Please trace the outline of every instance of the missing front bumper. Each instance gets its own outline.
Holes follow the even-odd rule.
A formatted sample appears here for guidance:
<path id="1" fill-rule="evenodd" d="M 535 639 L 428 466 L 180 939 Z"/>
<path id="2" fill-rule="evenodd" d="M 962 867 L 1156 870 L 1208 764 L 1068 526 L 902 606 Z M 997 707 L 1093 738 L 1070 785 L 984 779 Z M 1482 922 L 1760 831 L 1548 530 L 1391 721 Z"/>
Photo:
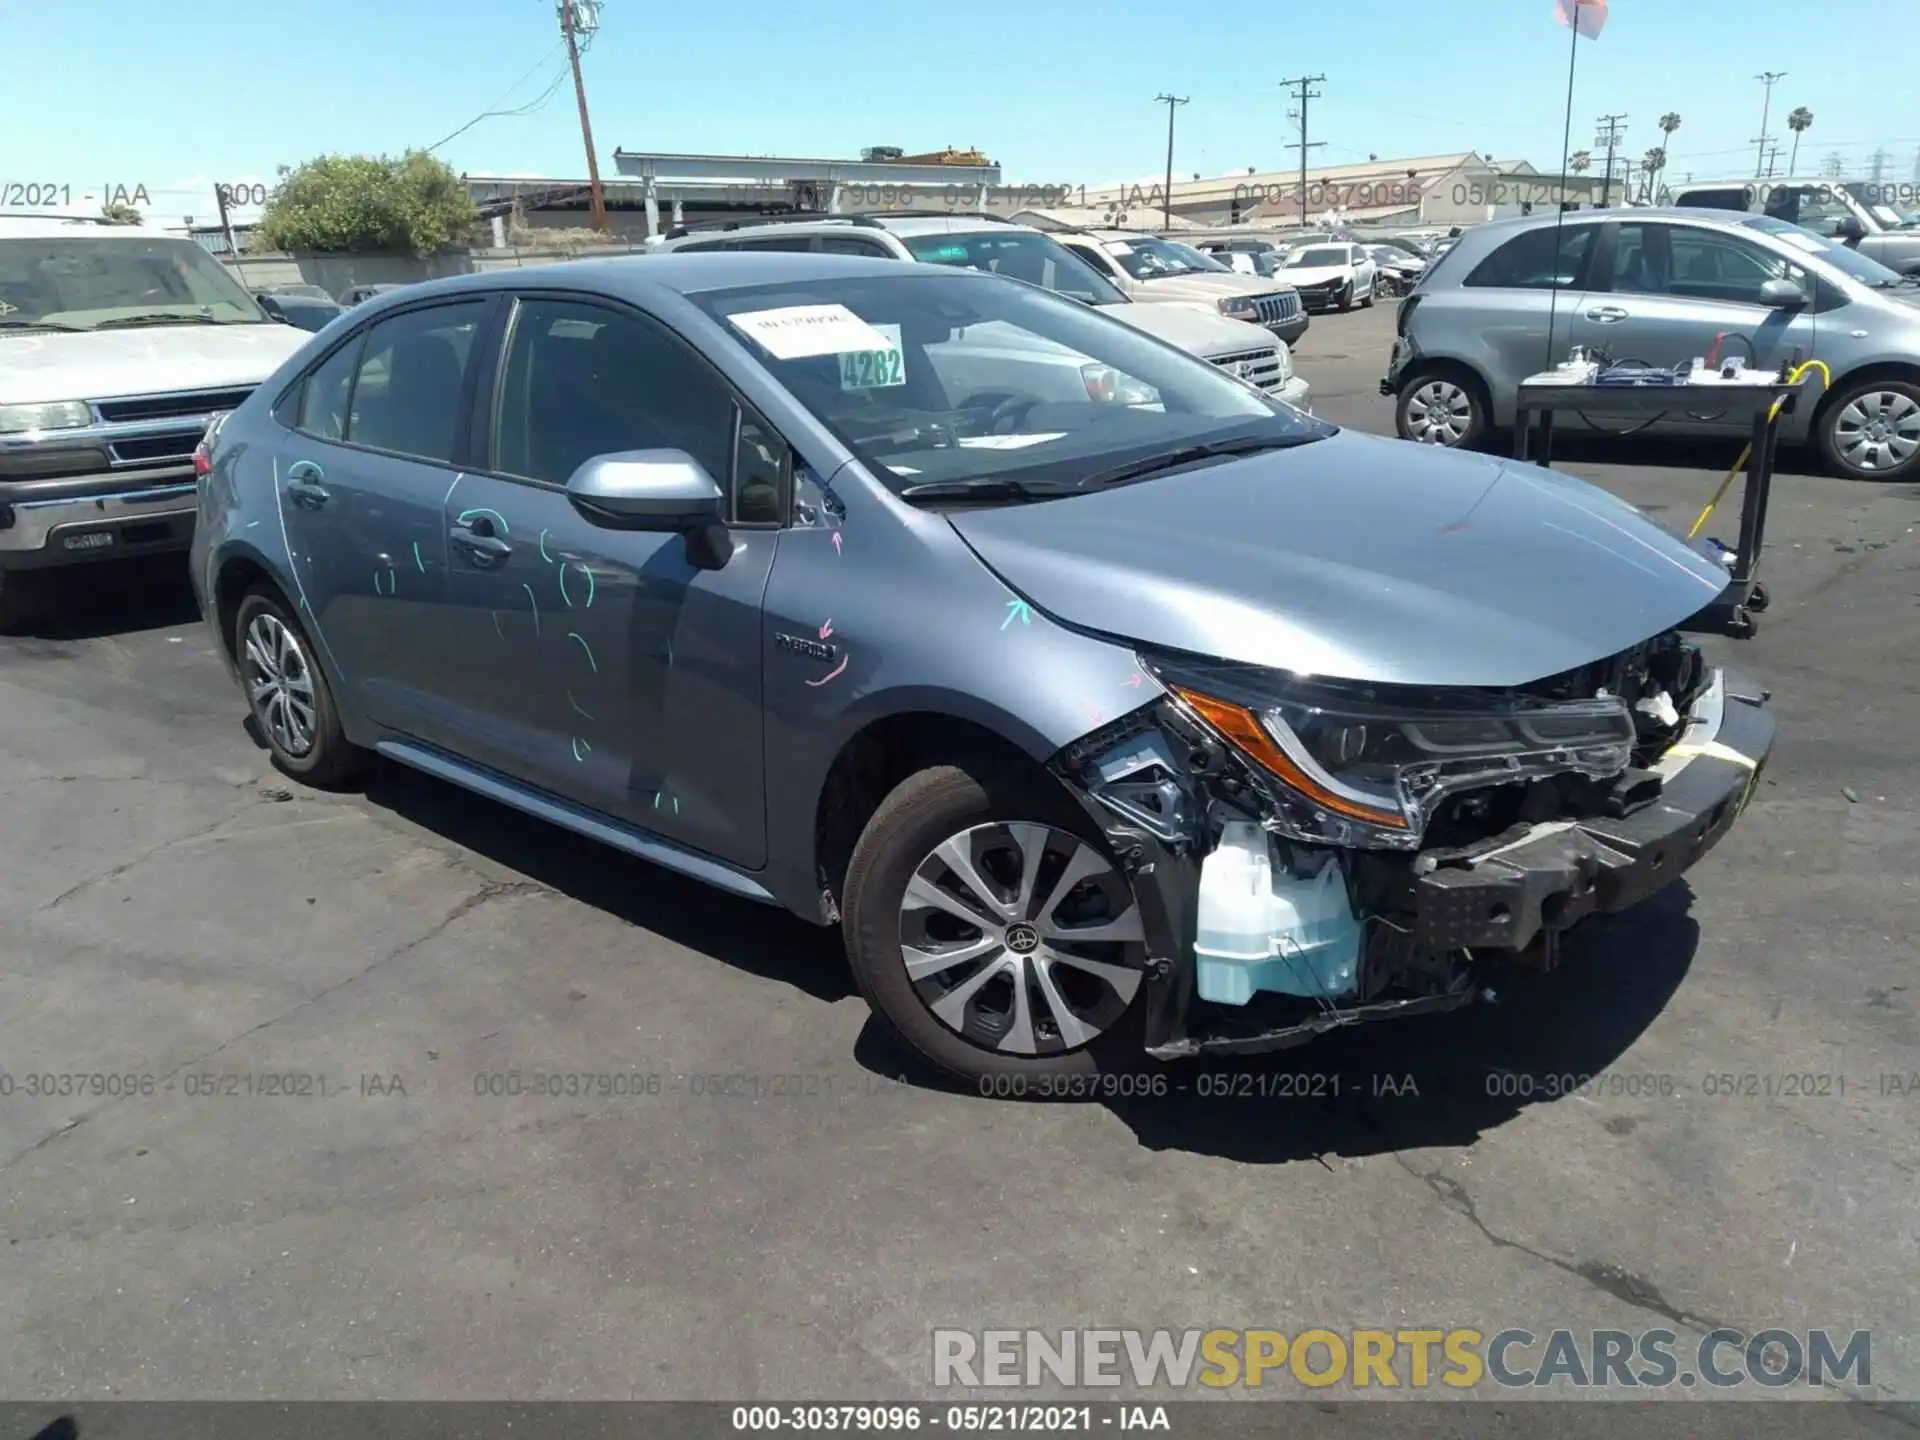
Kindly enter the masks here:
<path id="1" fill-rule="evenodd" d="M 1367 921 L 1393 974 L 1388 983 L 1363 985 L 1357 1002 L 1282 1010 L 1212 1005 L 1195 997 L 1194 922 L 1208 797 L 1231 773 L 1230 757 L 1214 738 L 1165 715 L 1130 740 L 1093 736 L 1062 759 L 1073 789 L 1103 825 L 1139 893 L 1150 941 L 1144 1049 L 1156 1059 L 1268 1051 L 1299 1045 L 1333 1029 L 1454 1009 L 1475 1001 L 1491 966 L 1544 952 L 1549 960 L 1559 936 L 1591 915 L 1626 909 L 1666 887 L 1718 843 L 1753 797 L 1774 743 L 1775 727 L 1760 688 L 1724 673 L 1713 688 L 1712 701 L 1658 767 L 1664 787 L 1657 802 L 1626 816 L 1539 824 L 1470 846 L 1352 862 L 1392 870 L 1393 884 L 1370 887 Z"/>

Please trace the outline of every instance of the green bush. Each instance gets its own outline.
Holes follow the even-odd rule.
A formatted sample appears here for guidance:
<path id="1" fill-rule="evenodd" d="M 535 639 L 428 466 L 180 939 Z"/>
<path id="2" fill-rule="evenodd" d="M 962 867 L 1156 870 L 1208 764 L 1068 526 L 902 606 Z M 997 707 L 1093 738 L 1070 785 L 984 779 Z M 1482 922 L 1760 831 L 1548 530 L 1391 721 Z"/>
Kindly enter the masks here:
<path id="1" fill-rule="evenodd" d="M 321 156 L 288 173 L 266 205 L 254 236 L 256 247 L 284 251 L 409 253 L 420 256 L 467 242 L 478 217 L 462 181 L 445 163 L 424 152 L 409 152 L 398 158 L 367 156 Z"/>
<path id="2" fill-rule="evenodd" d="M 140 225 L 144 222 L 142 214 L 137 208 L 124 203 L 112 203 L 101 206 L 102 218 L 116 225 Z"/>

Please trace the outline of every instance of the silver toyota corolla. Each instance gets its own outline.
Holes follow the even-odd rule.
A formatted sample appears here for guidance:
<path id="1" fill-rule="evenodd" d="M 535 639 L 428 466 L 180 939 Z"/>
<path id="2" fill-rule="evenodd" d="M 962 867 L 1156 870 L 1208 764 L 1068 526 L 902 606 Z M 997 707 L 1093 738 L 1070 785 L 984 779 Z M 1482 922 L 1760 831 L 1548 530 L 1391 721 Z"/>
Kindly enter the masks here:
<path id="1" fill-rule="evenodd" d="M 278 766 L 311 784 L 337 785 L 377 753 L 735 893 L 843 930 L 854 974 L 873 1008 L 932 1061 L 983 1083 L 1067 1078 L 1152 1057 L 1281 1046 L 1343 1023 L 1458 1007 L 1508 965 L 1547 966 L 1568 927 L 1662 888 L 1721 838 L 1751 795 L 1774 730 L 1758 690 L 1710 665 L 1674 629 L 1720 593 L 1726 573 L 1603 492 L 1539 468 L 1342 432 L 1090 308 L 991 275 L 844 256 L 766 253 L 587 263 L 437 281 L 369 301 L 276 373 L 204 445 L 193 575 L 206 617 Z"/>

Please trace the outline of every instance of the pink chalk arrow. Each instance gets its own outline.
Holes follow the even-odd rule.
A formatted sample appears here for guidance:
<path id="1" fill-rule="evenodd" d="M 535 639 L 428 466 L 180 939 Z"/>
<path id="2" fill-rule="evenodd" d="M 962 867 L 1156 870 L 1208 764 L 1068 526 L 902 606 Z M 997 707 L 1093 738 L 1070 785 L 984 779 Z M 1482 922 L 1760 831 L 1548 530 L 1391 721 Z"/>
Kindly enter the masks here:
<path id="1" fill-rule="evenodd" d="M 820 639 L 825 640 L 832 634 L 832 623 L 830 619 L 820 626 L 818 633 Z"/>
<path id="2" fill-rule="evenodd" d="M 842 536 L 840 532 L 836 530 L 832 536 L 832 542 L 837 554 L 842 553 Z"/>
<path id="3" fill-rule="evenodd" d="M 1142 677 L 1140 673 L 1136 672 L 1123 681 L 1123 685 L 1129 688 L 1138 688 L 1142 682 Z"/>

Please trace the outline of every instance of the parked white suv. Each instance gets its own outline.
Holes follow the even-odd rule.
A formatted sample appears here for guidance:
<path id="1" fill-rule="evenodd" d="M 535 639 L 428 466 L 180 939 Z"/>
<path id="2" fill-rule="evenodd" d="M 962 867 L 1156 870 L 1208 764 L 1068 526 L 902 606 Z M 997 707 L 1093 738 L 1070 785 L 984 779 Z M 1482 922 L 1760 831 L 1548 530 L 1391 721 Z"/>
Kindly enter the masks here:
<path id="1" fill-rule="evenodd" d="M 1211 307 L 1226 316 L 1259 324 L 1287 343 L 1293 344 L 1308 328 L 1309 320 L 1299 294 L 1287 283 L 1236 274 L 1227 266 L 1184 243 L 1150 235 L 1117 231 L 1058 232 L 1054 237 L 1131 298 L 1142 301 Z"/>
<path id="2" fill-rule="evenodd" d="M 1307 381 L 1293 373 L 1288 345 L 1266 327 L 1219 314 L 1209 306 L 1136 305 L 1124 291 L 1045 232 L 982 215 L 895 215 L 809 216 L 717 228 L 676 227 L 656 249 L 661 252 L 746 251 L 809 251 L 893 258 L 993 272 L 1084 301 L 1117 320 L 1224 369 L 1276 399 L 1311 413 L 1311 390 Z"/>
<path id="3" fill-rule="evenodd" d="M 188 548 L 196 511 L 194 452 L 212 415 L 232 410 L 308 338 L 306 332 L 273 320 L 199 244 L 154 229 L 48 218 L 0 218 L 0 631 L 16 631 L 44 620 L 52 602 L 51 570 L 69 563 Z"/>

